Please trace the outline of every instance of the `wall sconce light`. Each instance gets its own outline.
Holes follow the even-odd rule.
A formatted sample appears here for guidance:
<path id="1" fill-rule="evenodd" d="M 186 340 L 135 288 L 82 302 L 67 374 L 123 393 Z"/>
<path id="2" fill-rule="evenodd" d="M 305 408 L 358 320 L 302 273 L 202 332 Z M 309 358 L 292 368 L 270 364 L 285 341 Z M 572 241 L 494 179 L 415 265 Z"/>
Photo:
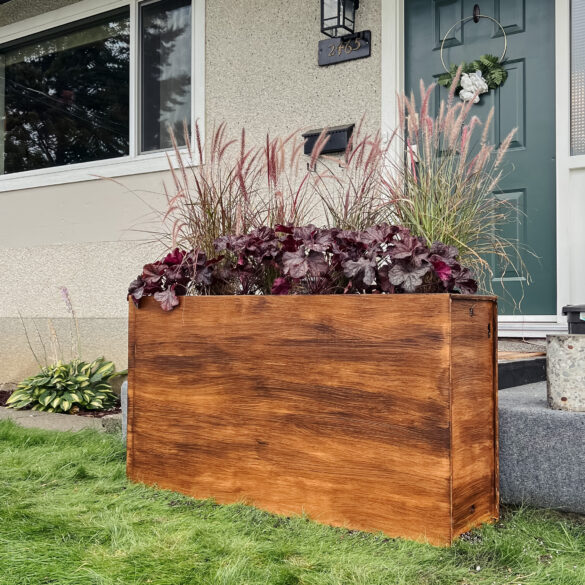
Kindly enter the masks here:
<path id="1" fill-rule="evenodd" d="M 353 34 L 355 26 L 355 12 L 359 6 L 359 0 L 321 0 L 321 32 L 327 36 L 333 38 Z"/>

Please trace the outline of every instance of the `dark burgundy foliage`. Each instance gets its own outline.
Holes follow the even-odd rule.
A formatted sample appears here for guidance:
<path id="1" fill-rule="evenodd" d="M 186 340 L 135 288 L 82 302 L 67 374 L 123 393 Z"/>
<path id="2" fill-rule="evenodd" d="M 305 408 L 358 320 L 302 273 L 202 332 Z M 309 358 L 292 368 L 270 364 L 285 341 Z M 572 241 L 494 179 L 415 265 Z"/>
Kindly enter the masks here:
<path id="1" fill-rule="evenodd" d="M 280 277 L 275 279 L 271 291 L 271 295 L 285 295 L 289 294 L 291 286 L 289 281 L 285 278 Z"/>
<path id="2" fill-rule="evenodd" d="M 160 304 L 163 310 L 170 311 L 180 303 L 175 292 L 176 285 L 174 283 L 171 287 L 159 292 L 154 293 L 154 297 Z"/>
<path id="3" fill-rule="evenodd" d="M 436 293 L 459 292 L 465 294 L 477 292 L 477 284 L 469 270 L 459 265 L 457 248 L 439 243 L 428 246 L 405 228 L 383 224 L 359 232 L 321 228 L 311 225 L 299 227 L 289 226 L 261 227 L 245 235 L 224 236 L 215 241 L 217 257 L 208 260 L 202 252 L 175 249 L 162 260 L 145 266 L 141 275 L 130 284 L 129 295 L 137 305 L 143 296 L 154 295 L 164 310 L 169 311 L 179 304 L 179 297 L 183 295 L 268 294 L 278 295 L 299 294 L 357 294 Z"/>

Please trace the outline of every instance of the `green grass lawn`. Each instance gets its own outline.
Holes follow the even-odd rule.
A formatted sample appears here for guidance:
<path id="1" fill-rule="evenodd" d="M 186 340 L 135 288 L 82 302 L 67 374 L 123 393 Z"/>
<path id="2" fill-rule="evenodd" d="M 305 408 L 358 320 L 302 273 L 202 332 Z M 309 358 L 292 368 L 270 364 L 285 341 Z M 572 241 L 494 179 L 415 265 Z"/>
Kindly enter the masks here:
<path id="1" fill-rule="evenodd" d="M 244 505 L 223 506 L 129 483 L 125 477 L 124 451 L 119 437 L 88 432 L 74 434 L 28 430 L 0 421 L 0 581 L 1 585 L 83 584 L 230 585 L 330 585 L 524 584 L 585 585 L 585 518 L 570 518 L 556 513 L 526 509 L 505 511 L 501 523 L 478 530 L 448 549 L 322 526 L 300 517 L 289 519 L 272 515 Z"/>

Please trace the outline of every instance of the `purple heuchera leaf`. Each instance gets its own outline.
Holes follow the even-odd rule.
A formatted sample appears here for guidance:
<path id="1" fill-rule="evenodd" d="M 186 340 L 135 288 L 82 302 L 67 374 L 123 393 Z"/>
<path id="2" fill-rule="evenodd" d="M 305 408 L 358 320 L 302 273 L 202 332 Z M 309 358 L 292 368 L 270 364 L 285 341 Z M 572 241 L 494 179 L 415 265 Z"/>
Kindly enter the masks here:
<path id="1" fill-rule="evenodd" d="M 278 233 L 293 234 L 295 229 L 294 226 L 287 226 L 280 224 L 275 226 L 274 231 Z"/>
<path id="2" fill-rule="evenodd" d="M 366 229 L 362 234 L 361 240 L 369 246 L 384 243 L 389 243 L 400 230 L 397 226 L 391 226 L 387 224 L 380 224 L 382 225 L 373 226 Z"/>
<path id="3" fill-rule="evenodd" d="M 409 264 L 398 263 L 393 265 L 388 274 L 390 283 L 396 286 L 400 286 L 405 292 L 410 293 L 415 292 L 416 288 L 422 284 L 423 277 L 429 272 L 430 268 L 428 264 L 419 267 Z"/>
<path id="4" fill-rule="evenodd" d="M 402 235 L 400 240 L 396 241 L 390 253 L 392 258 L 398 260 L 409 260 L 413 262 L 418 266 L 421 266 L 422 262 L 428 259 L 429 253 L 428 248 L 423 244 L 419 238 L 413 236 L 408 233 L 402 234 Z"/>
<path id="5" fill-rule="evenodd" d="M 432 256 L 430 260 L 432 266 L 434 271 L 439 278 L 444 282 L 448 282 L 451 278 L 452 274 L 452 270 L 450 266 L 445 262 L 436 256 Z"/>
<path id="6" fill-rule="evenodd" d="M 371 286 L 375 283 L 376 269 L 376 260 L 364 257 L 360 257 L 357 261 L 348 260 L 343 263 L 344 274 L 351 279 L 359 279 L 367 286 Z"/>
<path id="7" fill-rule="evenodd" d="M 432 255 L 436 255 L 440 257 L 446 261 L 455 261 L 459 253 L 457 247 L 447 245 L 440 242 L 435 242 L 431 247 L 430 252 Z"/>
<path id="8" fill-rule="evenodd" d="M 336 241 L 343 246 L 350 246 L 355 245 L 361 243 L 361 238 L 359 232 L 346 230 L 338 231 L 335 237 Z"/>
<path id="9" fill-rule="evenodd" d="M 331 234 L 328 230 L 315 230 L 310 235 L 310 237 L 303 239 L 303 243 L 306 249 L 323 253 L 329 251 L 333 243 L 333 238 Z"/>
<path id="10" fill-rule="evenodd" d="M 191 278 L 191 270 L 185 265 L 177 264 L 175 265 L 169 265 L 166 270 L 164 274 L 166 281 L 167 287 L 171 283 L 176 283 L 184 286 L 188 283 Z"/>
<path id="11" fill-rule="evenodd" d="M 294 252 L 298 250 L 299 246 L 299 241 L 295 239 L 292 235 L 286 235 L 286 237 L 279 239 L 279 243 L 283 252 Z"/>
<path id="12" fill-rule="evenodd" d="M 458 270 L 454 270 L 454 287 L 458 289 L 463 294 L 474 294 L 478 291 L 478 286 L 477 282 L 473 277 L 470 270 L 467 268 L 462 268 L 457 264 Z"/>
<path id="13" fill-rule="evenodd" d="M 304 241 L 311 240 L 318 230 L 318 228 L 312 224 L 306 226 L 294 227 L 293 230 L 293 235 L 296 239 Z"/>
<path id="14" fill-rule="evenodd" d="M 154 298 L 160 303 L 161 307 L 164 311 L 170 311 L 179 304 L 179 300 L 175 293 L 175 286 L 173 285 L 172 287 L 163 291 L 158 292 L 154 294 Z"/>
<path id="15" fill-rule="evenodd" d="M 326 229 L 320 229 L 310 223 L 308 226 L 296 227 L 293 230 L 293 237 L 296 241 L 298 245 L 303 245 L 306 250 L 320 252 L 326 252 L 331 246 L 333 242 L 331 231 Z"/>
<path id="16" fill-rule="evenodd" d="M 176 248 L 164 258 L 163 263 L 167 265 L 171 265 L 182 264 L 183 260 L 187 253 L 177 248 Z"/>
<path id="17" fill-rule="evenodd" d="M 135 280 L 130 283 L 128 291 L 128 296 L 131 297 L 136 307 L 139 307 L 139 303 L 140 299 L 144 296 L 145 292 L 145 288 L 144 283 L 140 274 Z"/>
<path id="18" fill-rule="evenodd" d="M 161 263 L 154 263 L 145 265 L 143 269 L 142 278 L 146 285 L 152 286 L 153 285 L 159 285 L 166 270 L 166 266 Z"/>
<path id="19" fill-rule="evenodd" d="M 221 236 L 213 241 L 214 247 L 217 251 L 230 250 L 232 249 L 232 243 L 234 236 Z"/>
<path id="20" fill-rule="evenodd" d="M 389 273 L 390 267 L 387 263 L 379 268 L 378 273 L 378 284 L 382 292 L 387 293 L 394 293 L 394 285 L 392 285 L 389 278 Z"/>
<path id="21" fill-rule="evenodd" d="M 323 276 L 328 270 L 329 266 L 323 254 L 316 251 L 311 250 L 307 256 L 308 270 L 311 276 Z"/>
<path id="22" fill-rule="evenodd" d="M 288 295 L 291 288 L 291 284 L 286 278 L 280 277 L 274 280 L 273 285 L 271 290 L 271 294 L 276 295 Z"/>
<path id="23" fill-rule="evenodd" d="M 213 267 L 210 264 L 200 268 L 198 267 L 194 275 L 194 282 L 199 285 L 210 286 L 212 282 Z"/>
<path id="24" fill-rule="evenodd" d="M 283 255 L 283 265 L 284 273 L 289 275 L 293 278 L 298 279 L 303 278 L 307 273 L 309 269 L 309 264 L 303 247 L 302 246 L 295 252 L 285 252 Z"/>

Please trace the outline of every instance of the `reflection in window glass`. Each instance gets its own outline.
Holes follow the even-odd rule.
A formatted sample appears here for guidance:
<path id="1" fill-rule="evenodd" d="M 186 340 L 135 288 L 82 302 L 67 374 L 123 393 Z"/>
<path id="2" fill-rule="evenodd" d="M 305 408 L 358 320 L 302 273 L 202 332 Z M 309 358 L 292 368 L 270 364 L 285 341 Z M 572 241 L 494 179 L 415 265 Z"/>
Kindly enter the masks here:
<path id="1" fill-rule="evenodd" d="M 191 121 L 191 0 L 163 0 L 142 6 L 141 13 L 142 64 L 141 69 L 142 88 L 141 127 L 142 152 L 169 148 L 171 144 L 171 131 L 175 134 L 178 142 L 184 145 L 184 122 L 189 126 Z"/>
<path id="2" fill-rule="evenodd" d="M 0 51 L 0 118 L 5 117 L 4 124 L 0 124 L 0 172 L 4 174 L 118 157 L 129 154 L 129 15 L 127 11 L 67 32 L 62 32 Z"/>
<path id="3" fill-rule="evenodd" d="M 585 155 L 585 0 L 572 0 L 571 5 L 571 155 Z"/>

